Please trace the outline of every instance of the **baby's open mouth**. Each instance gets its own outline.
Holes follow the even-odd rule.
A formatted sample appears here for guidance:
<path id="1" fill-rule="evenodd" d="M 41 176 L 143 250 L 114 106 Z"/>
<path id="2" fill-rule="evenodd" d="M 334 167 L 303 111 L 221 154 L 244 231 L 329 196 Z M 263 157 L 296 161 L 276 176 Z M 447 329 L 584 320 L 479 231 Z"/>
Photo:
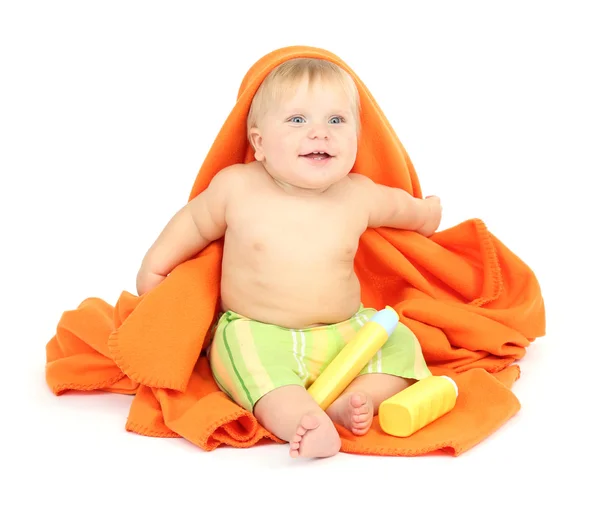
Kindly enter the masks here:
<path id="1" fill-rule="evenodd" d="M 309 153 L 300 156 L 314 160 L 321 160 L 330 158 L 332 156 L 325 152 L 316 151 Z"/>

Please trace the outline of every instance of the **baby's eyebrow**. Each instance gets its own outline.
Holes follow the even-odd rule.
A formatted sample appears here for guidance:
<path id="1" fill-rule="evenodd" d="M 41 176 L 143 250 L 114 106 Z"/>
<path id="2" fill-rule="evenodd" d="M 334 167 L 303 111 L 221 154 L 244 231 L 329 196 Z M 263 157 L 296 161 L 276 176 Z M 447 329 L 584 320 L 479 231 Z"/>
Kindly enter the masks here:
<path id="1" fill-rule="evenodd" d="M 344 117 L 348 117 L 352 115 L 351 111 L 343 109 L 338 109 L 340 110 L 335 110 L 335 113 Z"/>
<path id="2" fill-rule="evenodd" d="M 300 114 L 304 112 L 305 108 L 288 108 L 283 111 L 283 114 L 287 116 L 289 115 L 293 115 Z"/>
<path id="3" fill-rule="evenodd" d="M 342 108 L 338 109 L 333 108 L 329 110 L 327 115 L 339 115 L 345 117 L 349 117 L 352 115 L 351 111 Z M 305 114 L 307 110 L 305 106 L 304 108 L 296 108 L 286 109 L 283 113 L 284 116 L 301 115 Z"/>

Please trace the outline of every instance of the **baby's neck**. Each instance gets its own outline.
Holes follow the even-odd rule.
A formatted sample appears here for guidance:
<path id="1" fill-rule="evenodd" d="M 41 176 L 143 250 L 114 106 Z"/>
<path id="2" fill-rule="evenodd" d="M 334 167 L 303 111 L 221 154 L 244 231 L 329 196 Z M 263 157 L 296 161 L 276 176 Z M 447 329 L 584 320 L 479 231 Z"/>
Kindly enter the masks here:
<path id="1" fill-rule="evenodd" d="M 321 195 L 331 188 L 332 185 L 324 188 L 316 189 L 310 189 L 298 187 L 288 183 L 272 178 L 273 182 L 286 193 L 292 196 L 302 197 L 319 196 Z"/>

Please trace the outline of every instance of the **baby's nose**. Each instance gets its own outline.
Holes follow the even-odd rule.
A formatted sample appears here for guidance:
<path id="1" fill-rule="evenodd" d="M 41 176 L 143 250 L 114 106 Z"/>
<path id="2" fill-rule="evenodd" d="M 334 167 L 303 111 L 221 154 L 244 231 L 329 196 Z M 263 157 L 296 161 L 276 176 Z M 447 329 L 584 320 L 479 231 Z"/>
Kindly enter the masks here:
<path id="1" fill-rule="evenodd" d="M 318 124 L 312 126 L 309 132 L 309 137 L 312 138 L 325 138 L 325 139 L 329 137 L 329 130 L 327 126 L 322 124 Z"/>

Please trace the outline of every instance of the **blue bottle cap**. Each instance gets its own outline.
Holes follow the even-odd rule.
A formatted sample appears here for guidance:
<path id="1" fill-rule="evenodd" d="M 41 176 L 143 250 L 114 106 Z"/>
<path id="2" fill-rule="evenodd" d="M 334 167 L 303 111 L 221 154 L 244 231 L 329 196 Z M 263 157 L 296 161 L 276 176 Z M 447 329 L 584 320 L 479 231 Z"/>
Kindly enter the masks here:
<path id="1" fill-rule="evenodd" d="M 372 317 L 370 321 L 376 322 L 382 326 L 386 331 L 389 337 L 397 326 L 399 321 L 399 317 L 395 310 L 391 307 L 387 307 L 379 311 Z"/>

